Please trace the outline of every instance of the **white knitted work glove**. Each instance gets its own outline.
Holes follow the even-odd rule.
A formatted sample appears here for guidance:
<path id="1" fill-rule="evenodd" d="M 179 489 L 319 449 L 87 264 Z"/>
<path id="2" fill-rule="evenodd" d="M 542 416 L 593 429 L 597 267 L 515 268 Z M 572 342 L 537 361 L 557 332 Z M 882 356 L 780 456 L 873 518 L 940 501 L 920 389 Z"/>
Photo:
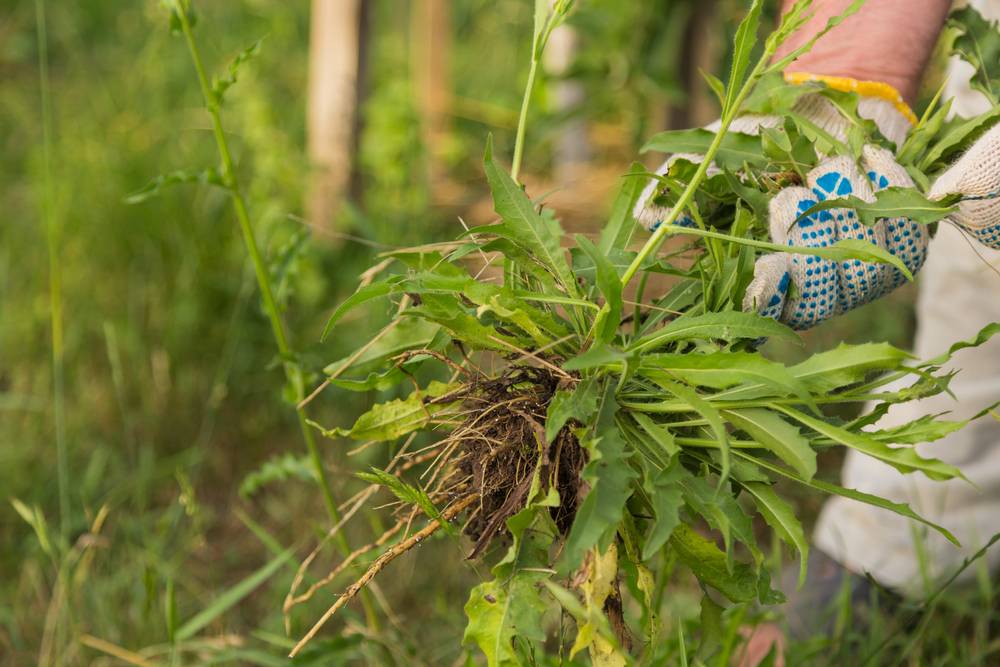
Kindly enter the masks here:
<path id="1" fill-rule="evenodd" d="M 914 187 L 913 181 L 889 151 L 873 145 L 863 146 L 860 167 L 848 156 L 825 157 L 807 175 L 806 187 L 785 187 L 769 203 L 771 241 L 798 247 L 827 247 L 842 239 L 864 239 L 899 257 L 912 274 L 916 274 L 925 262 L 928 237 L 926 228 L 905 218 L 881 219 L 872 228 L 860 223 L 852 209 L 840 208 L 818 212 L 794 224 L 795 218 L 818 202 L 851 194 L 865 201 L 874 202 L 874 192 L 891 186 Z M 890 265 L 857 261 L 838 262 L 808 255 L 776 253 L 758 259 L 743 305 L 744 311 L 760 313 L 800 330 L 877 299 L 901 285 L 907 279 L 900 270 Z M 954 165 L 936 181 L 929 195 L 934 200 L 954 192 L 965 196 L 951 220 L 987 245 L 1000 248 L 1000 200 L 989 198 L 1000 190 L 1000 125 L 986 134 Z M 858 105 L 859 116 L 873 120 L 883 135 L 901 148 L 915 119 L 896 91 L 883 84 L 804 75 L 787 75 L 790 84 L 819 79 L 836 89 L 856 90 L 865 96 Z M 827 98 L 814 93 L 800 96 L 792 110 L 846 144 L 849 123 Z M 651 181 L 639 201 L 634 215 L 648 230 L 655 230 L 669 211 L 655 204 L 645 205 L 659 183 Z M 775 127 L 782 121 L 778 115 L 746 114 L 733 122 L 729 131 L 757 135 L 762 127 Z M 698 164 L 703 156 L 691 154 L 674 154 L 656 173 L 665 175 L 673 161 L 682 158 Z M 675 224 L 694 227 L 694 221 L 685 214 Z M 708 170 L 708 178 L 720 172 L 713 164 Z M 796 298 L 789 298 L 789 287 L 794 282 Z M 718 122 L 705 129 L 717 131 Z"/>

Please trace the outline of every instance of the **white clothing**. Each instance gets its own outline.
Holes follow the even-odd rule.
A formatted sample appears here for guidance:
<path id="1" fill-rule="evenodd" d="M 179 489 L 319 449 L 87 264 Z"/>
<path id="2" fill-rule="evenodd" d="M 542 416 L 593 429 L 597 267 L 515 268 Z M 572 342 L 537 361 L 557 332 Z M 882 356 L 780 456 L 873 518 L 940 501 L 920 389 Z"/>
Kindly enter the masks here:
<path id="1" fill-rule="evenodd" d="M 935 442 L 916 445 L 919 455 L 941 460 L 960 469 L 979 489 L 959 479 L 936 483 L 919 472 L 905 476 L 886 464 L 851 450 L 846 456 L 841 485 L 912 506 L 913 511 L 950 531 L 964 545 L 959 549 L 932 528 L 891 512 L 836 496 L 825 503 L 812 538 L 815 545 L 856 573 L 870 572 L 880 584 L 920 597 L 953 574 L 963 562 L 1000 531 L 1000 423 L 988 415 Z M 914 355 L 923 361 L 946 351 L 953 343 L 971 339 L 985 326 L 1000 319 L 1000 251 L 987 248 L 945 221 L 931 242 L 920 278 Z M 1000 401 L 1000 334 L 982 346 L 959 351 L 941 370 L 960 369 L 949 385 L 958 402 L 946 393 L 893 407 L 873 428 L 889 428 L 932 414 L 951 412 L 941 419 L 964 420 Z M 954 97 L 953 110 L 962 117 L 973 117 L 991 108 L 984 95 L 968 88 L 969 66 L 955 58 L 949 66 L 950 79 L 944 95 Z M 988 18 L 1000 18 L 1000 0 L 971 2 Z M 994 548 L 984 557 L 992 572 L 1000 568 L 1000 548 Z M 970 567 L 963 578 L 974 575 Z M 908 379 L 896 388 L 914 382 Z"/>

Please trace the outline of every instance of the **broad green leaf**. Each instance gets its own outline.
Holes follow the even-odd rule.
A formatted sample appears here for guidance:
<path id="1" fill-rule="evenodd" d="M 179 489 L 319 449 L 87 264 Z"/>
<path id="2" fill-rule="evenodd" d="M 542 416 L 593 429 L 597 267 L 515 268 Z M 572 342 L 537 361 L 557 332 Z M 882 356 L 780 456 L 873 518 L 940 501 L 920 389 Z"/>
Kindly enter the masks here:
<path id="1" fill-rule="evenodd" d="M 399 399 L 376 405 L 358 419 L 351 429 L 338 428 L 327 430 L 312 422 L 309 422 L 321 431 L 324 436 L 332 438 L 345 437 L 361 440 L 391 440 L 424 427 L 428 421 L 428 415 L 432 416 L 452 405 L 455 401 L 444 403 L 424 403 L 423 399 L 440 397 L 460 386 L 432 381 L 429 386 L 418 393 L 414 392 L 405 400 Z"/>
<path id="2" fill-rule="evenodd" d="M 580 381 L 572 391 L 558 391 L 553 397 L 547 410 L 546 429 L 546 438 L 549 443 L 554 441 L 559 432 L 568 421 L 575 420 L 585 425 L 596 411 L 600 388 L 597 378 L 591 377 Z"/>
<path id="3" fill-rule="evenodd" d="M 709 525 L 722 533 L 726 544 L 727 557 L 731 566 L 733 557 L 732 538 L 735 537 L 748 546 L 759 563 L 763 555 L 757 550 L 750 517 L 743 513 L 732 494 L 726 493 L 717 493 L 702 476 L 680 480 L 679 484 L 683 490 L 683 496 L 690 506 L 705 518 Z"/>
<path id="4" fill-rule="evenodd" d="M 959 430 L 967 424 L 969 420 L 961 421 L 940 421 L 936 420 L 937 415 L 924 415 L 918 419 L 906 424 L 892 428 L 867 432 L 867 435 L 873 439 L 890 444 L 901 445 L 912 445 L 920 443 L 935 441 L 942 438 L 948 434 Z"/>
<path id="5" fill-rule="evenodd" d="M 320 341 L 324 341 L 342 317 L 355 308 L 368 302 L 388 295 L 393 292 L 396 286 L 405 279 L 405 276 L 396 275 L 375 283 L 362 287 L 337 308 L 329 320 Z"/>
<path id="6" fill-rule="evenodd" d="M 1000 121 L 1000 104 L 987 112 L 968 120 L 964 120 L 957 117 L 954 126 L 947 123 L 942 128 L 943 136 L 938 141 L 932 141 L 931 146 L 920 162 L 919 167 L 921 171 L 930 172 L 935 168 L 937 162 L 945 159 L 954 154 L 963 150 L 995 124 Z"/>
<path id="7" fill-rule="evenodd" d="M 679 511 L 683 504 L 682 489 L 679 482 L 692 476 L 683 466 L 675 463 L 673 467 L 663 470 L 653 479 L 647 478 L 647 490 L 656 514 L 645 543 L 642 555 L 643 560 L 650 560 L 664 545 L 680 522 Z"/>
<path id="8" fill-rule="evenodd" d="M 905 503 L 895 503 L 877 496 L 827 483 L 816 479 L 806 480 L 786 469 L 764 460 L 756 458 L 737 450 L 735 455 L 748 461 L 789 479 L 826 493 L 843 497 L 887 510 L 922 523 L 936 530 L 957 546 L 962 547 L 958 540 L 947 530 L 923 518 L 917 514 Z"/>
<path id="9" fill-rule="evenodd" d="M 813 392 L 821 395 L 863 381 L 871 373 L 897 369 L 905 361 L 913 356 L 886 343 L 869 343 L 853 346 L 842 343 L 837 348 L 816 354 L 789 369 L 790 373 L 799 379 Z M 743 396 L 734 396 L 728 398 L 737 399 Z"/>
<path id="10" fill-rule="evenodd" d="M 723 107 L 723 116 L 730 112 L 744 83 L 744 77 L 750 61 L 751 53 L 756 42 L 756 34 L 760 25 L 760 17 L 762 6 L 761 0 L 754 0 L 746 16 L 740 24 L 735 35 L 733 60 L 728 89 Z"/>
<path id="11" fill-rule="evenodd" d="M 657 444 L 663 452 L 667 460 L 680 451 L 674 441 L 674 437 L 671 431 L 664 425 L 656 424 L 650 417 L 643 413 L 638 411 L 630 412 L 632 417 L 653 442 Z"/>
<path id="12" fill-rule="evenodd" d="M 696 412 L 707 421 L 710 428 L 714 434 L 721 451 L 722 470 L 720 474 L 719 489 L 722 489 L 728 478 L 731 460 L 728 434 L 720 414 L 710 403 L 697 394 L 693 388 L 678 383 L 674 383 L 661 380 L 657 383 L 681 401 L 689 406 L 692 412 Z"/>
<path id="13" fill-rule="evenodd" d="M 618 274 L 606 257 L 602 255 L 594 244 L 588 238 L 577 234 L 576 239 L 579 245 L 590 258 L 596 268 L 596 283 L 599 290 L 605 299 L 605 303 L 594 323 L 594 332 L 597 339 L 606 343 L 612 343 L 621 321 L 621 313 L 624 305 L 622 293 L 623 286 Z"/>
<path id="14" fill-rule="evenodd" d="M 899 217 L 908 218 L 920 224 L 930 224 L 940 220 L 957 210 L 954 203 L 960 195 L 949 196 L 939 201 L 931 201 L 917 189 L 912 187 L 894 187 L 886 188 L 875 193 L 876 201 L 872 203 L 866 202 L 853 195 L 819 202 L 800 214 L 796 222 L 820 211 L 835 208 L 850 208 L 856 211 L 860 222 L 872 227 L 879 219 Z M 870 246 L 874 244 L 862 241 Z"/>
<path id="15" fill-rule="evenodd" d="M 216 186 L 228 190 L 228 187 L 219 171 L 214 168 L 210 167 L 202 170 L 195 169 L 174 171 L 158 176 L 141 189 L 124 197 L 123 202 L 129 204 L 139 203 L 159 194 L 164 189 L 174 185 L 183 184 L 196 184 Z"/>
<path id="16" fill-rule="evenodd" d="M 726 609 L 714 601 L 708 594 L 702 596 L 700 618 L 701 636 L 697 650 L 696 657 L 703 662 L 713 655 L 722 642 L 723 632 L 721 616 Z"/>
<path id="17" fill-rule="evenodd" d="M 741 562 L 736 562 L 732 574 L 728 571 L 726 554 L 719 550 L 713 541 L 701 537 L 687 523 L 681 523 L 674 530 L 670 538 L 670 544 L 676 551 L 682 563 L 694 572 L 698 579 L 717 590 L 733 603 L 748 602 L 758 598 L 758 577 L 749 565 Z M 783 602 L 785 597 L 776 591 L 771 591 L 777 600 Z"/>
<path id="18" fill-rule="evenodd" d="M 715 158 L 717 165 L 734 170 L 742 169 L 746 163 L 762 169 L 767 167 L 769 161 L 763 151 L 760 137 L 737 133 L 727 133 L 723 139 Z M 644 153 L 650 150 L 669 153 L 687 153 L 706 154 L 715 137 L 715 133 L 705 129 L 689 129 L 668 131 L 653 135 L 639 151 Z"/>
<path id="19" fill-rule="evenodd" d="M 632 213 L 640 195 L 645 186 L 643 180 L 634 176 L 625 178 L 622 189 L 615 201 L 609 220 L 602 231 L 597 246 L 603 255 L 608 256 L 612 249 L 624 250 L 632 237 L 636 224 Z M 628 174 L 635 174 L 646 171 L 645 166 L 638 162 L 634 162 Z"/>
<path id="20" fill-rule="evenodd" d="M 765 223 L 769 220 L 769 209 L 770 197 L 766 194 L 751 185 L 744 184 L 730 169 L 724 169 L 724 175 L 732 190 L 744 201 L 749 205 L 757 219 Z M 734 235 L 738 238 L 743 235 Z"/>
<path id="21" fill-rule="evenodd" d="M 569 268 L 566 258 L 557 238 L 551 234 L 542 217 L 535 209 L 531 201 L 507 173 L 499 162 L 493 156 L 492 137 L 487 142 L 484 166 L 494 199 L 496 213 L 504 220 L 503 224 L 493 226 L 495 233 L 507 236 L 527 249 L 552 272 L 570 295 L 578 295 L 578 287 Z"/>
<path id="22" fill-rule="evenodd" d="M 512 262 L 541 285 L 545 287 L 552 287 L 556 284 L 554 275 L 536 259 L 532 254 L 510 239 L 502 237 L 492 240 L 482 245 L 481 250 L 488 255 L 497 253 L 496 258 L 502 258 Z M 481 231 L 487 233 L 495 233 L 496 224 L 478 228 L 471 231 Z M 494 257 L 489 257 L 492 262 Z"/>
<path id="23" fill-rule="evenodd" d="M 493 568 L 494 580 L 474 587 L 464 610 L 469 620 L 462 643 L 475 642 L 485 654 L 490 667 L 519 667 L 521 662 L 514 650 L 513 640 L 519 636 L 541 642 L 546 639 L 542 618 L 548 606 L 541 600 L 538 585 L 550 578 L 548 551 L 558 532 L 545 508 L 528 507 L 509 519 L 507 525 L 514 541 L 504 559 Z M 530 539 L 525 539 L 525 531 L 530 532 Z"/>
<path id="24" fill-rule="evenodd" d="M 737 428 L 744 430 L 755 440 L 797 471 L 805 480 L 810 480 L 817 471 L 816 455 L 808 440 L 801 435 L 798 428 L 788 423 L 775 413 L 769 410 L 756 408 L 722 410 L 721 415 Z"/>
<path id="25" fill-rule="evenodd" d="M 564 550 L 568 567 L 576 568 L 582 560 L 584 553 L 596 544 L 612 528 L 619 524 L 627 500 L 632 493 L 630 482 L 639 476 L 628 463 L 631 453 L 626 452 L 626 444 L 614 423 L 614 415 L 618 408 L 614 398 L 614 384 L 606 381 L 599 400 L 596 433 L 583 438 L 580 444 L 588 451 L 589 461 L 580 474 L 583 479 L 590 483 L 591 489 L 579 507 Z"/>
<path id="26" fill-rule="evenodd" d="M 382 368 L 388 363 L 388 359 L 409 350 L 420 349 L 443 349 L 448 340 L 446 335 L 439 334 L 441 327 L 418 317 L 405 317 L 357 357 L 343 372 L 353 375 L 364 375 Z M 357 351 L 325 367 L 323 371 L 328 377 L 341 370 L 357 353 Z"/>
<path id="27" fill-rule="evenodd" d="M 940 481 L 956 477 L 967 479 L 959 470 L 938 460 L 921 458 L 912 447 L 891 448 L 884 443 L 875 440 L 863 432 L 853 433 L 785 406 L 772 404 L 771 408 L 779 411 L 800 422 L 823 436 L 891 465 L 901 472 L 908 473 L 919 470 L 933 480 Z"/>
<path id="28" fill-rule="evenodd" d="M 797 520 L 791 507 L 779 498 L 768 483 L 748 482 L 743 484 L 744 488 L 753 496 L 758 509 L 768 523 L 788 546 L 800 552 L 800 573 L 798 587 L 800 590 L 806 578 L 809 546 L 804 534 L 801 523 Z"/>
<path id="29" fill-rule="evenodd" d="M 221 594 L 210 604 L 177 629 L 175 636 L 178 642 L 189 639 L 217 618 L 241 601 L 260 586 L 272 576 L 285 564 L 295 551 L 295 547 L 290 547 L 258 570 Z"/>
<path id="30" fill-rule="evenodd" d="M 718 339 L 731 342 L 740 339 L 752 339 L 772 337 L 799 343 L 803 342 L 801 337 L 789 328 L 769 318 L 765 318 L 755 314 L 735 311 L 708 313 L 699 316 L 679 318 L 656 331 L 641 337 L 638 341 L 630 346 L 629 350 L 648 351 L 672 342 L 695 339 L 702 340 L 713 340 Z"/>
<path id="31" fill-rule="evenodd" d="M 517 326 L 533 339 L 539 347 L 546 347 L 552 341 L 549 337 L 536 322 L 538 311 L 531 309 L 536 313 L 530 313 L 520 308 L 506 308 L 498 295 L 490 298 L 488 302 L 482 305 L 477 309 L 476 316 L 480 319 L 487 313 L 493 313 L 500 319 Z M 551 321 L 550 317 L 546 318 Z"/>
<path id="32" fill-rule="evenodd" d="M 782 364 L 765 359 L 758 354 L 717 352 L 708 354 L 657 354 L 645 356 L 638 373 L 655 380 L 681 380 L 693 385 L 721 389 L 744 383 L 765 384 L 779 396 L 797 396 L 818 415 L 819 410 L 807 387 L 790 373 Z"/>

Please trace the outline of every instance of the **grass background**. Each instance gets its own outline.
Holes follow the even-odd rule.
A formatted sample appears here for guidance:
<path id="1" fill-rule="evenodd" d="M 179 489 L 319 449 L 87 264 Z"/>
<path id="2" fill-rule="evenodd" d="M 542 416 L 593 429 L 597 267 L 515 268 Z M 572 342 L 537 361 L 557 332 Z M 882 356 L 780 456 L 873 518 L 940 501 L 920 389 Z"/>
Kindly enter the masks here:
<path id="1" fill-rule="evenodd" d="M 279 664 L 290 647 L 280 609 L 297 565 L 328 527 L 319 491 L 310 477 L 295 417 L 281 399 L 281 371 L 268 369 L 276 351 L 229 201 L 216 189 L 182 185 L 137 206 L 121 200 L 162 172 L 218 163 L 187 48 L 167 28 L 166 12 L 154 0 L 50 3 L 48 24 L 54 117 L 53 216 L 59 228 L 66 349 L 66 391 L 71 514 L 60 518 L 56 466 L 38 54 L 34 2 L 7 0 L 0 6 L 0 462 L 0 664 Z M 475 224 L 489 221 L 491 207 L 479 165 L 486 135 L 492 131 L 498 154 L 510 154 L 527 61 L 531 8 L 524 0 L 457 0 L 452 3 L 453 52 L 450 75 L 455 98 L 474 103 L 452 117 L 443 146 L 420 145 L 409 12 L 392 0 L 369 0 L 369 77 L 355 162 L 355 194 L 337 221 L 337 231 L 393 247 L 456 235 L 458 214 Z M 555 80 L 543 76 L 530 122 L 525 170 L 537 195 L 555 178 L 555 143 L 566 124 L 583 121 L 593 148 L 583 191 L 596 190 L 582 205 L 571 187 L 562 199 L 569 230 L 599 227 L 622 174 L 646 137 L 680 118 L 704 88 L 684 70 L 683 36 L 696 2 L 661 0 L 622 7 L 608 0 L 586 2 L 572 21 L 582 38 L 571 77 L 585 87 L 585 102 L 568 114 L 555 105 Z M 224 119 L 259 239 L 270 259 L 303 229 L 303 186 L 311 170 L 303 151 L 309 2 L 199 2 L 196 33 L 209 71 L 219 72 L 241 48 L 267 33 L 265 47 L 227 96 Z M 360 607 L 348 607 L 300 662 L 323 664 L 479 664 L 481 657 L 461 649 L 462 605 L 476 577 L 447 542 L 434 540 L 393 564 L 374 590 L 380 631 L 369 630 Z M 324 344 L 318 342 L 329 311 L 350 294 L 377 250 L 371 246 L 318 235 L 308 244 L 286 286 L 286 322 L 307 367 L 317 370 L 349 353 L 385 315 L 374 308 L 352 319 Z M 976 654 L 961 664 L 990 664 L 992 589 L 987 576 L 976 591 L 950 598 L 916 638 L 911 656 Z M 809 333 L 807 348 L 773 348 L 767 353 L 791 361 L 842 341 L 886 340 L 905 347 L 913 331 L 912 286 Z M 386 462 L 387 452 L 368 451 L 348 458 L 345 443 L 323 440 L 321 451 L 340 501 L 361 487 L 348 471 Z M 329 388 L 312 404 L 312 417 L 323 424 L 346 423 L 376 399 Z M 708 30 L 717 37 L 710 56 L 721 63 L 745 2 L 718 0 Z M 678 570 L 664 616 L 694 622 L 698 596 Z M 297 639 L 334 598 L 328 592 L 293 610 L 288 631 Z M 290 545 L 298 549 L 262 584 L 238 596 L 232 591 Z M 380 532 L 387 514 L 366 510 L 347 533 L 356 546 Z M 430 149 L 446 168 L 447 189 L 430 180 Z M 807 519 L 815 514 L 820 497 L 795 496 Z M 336 559 L 328 548 L 312 569 L 320 575 Z M 177 637 L 203 611 L 204 627 L 185 638 Z M 823 474 L 836 480 L 838 459 L 827 454 Z M 7 500 L 18 499 L 37 525 L 33 529 Z M 99 538 L 86 535 L 106 507 Z M 71 541 L 59 543 L 63 520 Z"/>

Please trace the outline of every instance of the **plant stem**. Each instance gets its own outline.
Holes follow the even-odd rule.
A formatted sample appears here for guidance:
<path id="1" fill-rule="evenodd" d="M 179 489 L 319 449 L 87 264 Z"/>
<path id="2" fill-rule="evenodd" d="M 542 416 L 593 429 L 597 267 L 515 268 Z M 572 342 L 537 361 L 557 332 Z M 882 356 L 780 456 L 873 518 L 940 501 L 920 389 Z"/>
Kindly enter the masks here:
<path id="1" fill-rule="evenodd" d="M 301 370 L 291 359 L 291 350 L 272 289 L 267 269 L 257 244 L 245 202 L 238 185 L 230 149 L 222 126 L 218 103 L 210 87 L 185 8 L 178 1 L 176 8 L 189 49 L 196 68 L 207 108 L 212 118 L 214 132 L 223 163 L 223 179 L 232 196 L 238 220 L 252 261 L 279 352 L 285 359 L 283 363 L 286 377 L 295 387 L 298 394 L 304 393 Z M 307 423 L 306 410 L 298 410 L 297 415 L 322 492 L 330 519 L 335 525 L 340 519 L 318 451 L 313 433 Z M 338 533 L 338 543 L 348 554 L 350 550 L 342 533 Z"/>
<path id="2" fill-rule="evenodd" d="M 36 10 L 42 114 L 44 175 L 44 213 L 47 230 L 47 241 L 50 270 L 50 298 L 54 392 L 54 420 L 55 424 L 58 486 L 60 513 L 60 528 L 63 539 L 69 542 L 70 516 L 67 443 L 65 421 L 65 389 L 63 329 L 61 303 L 61 268 L 59 262 L 59 230 L 54 219 L 53 207 L 52 158 L 52 122 L 45 6 L 44 0 L 36 0 Z"/>
<path id="3" fill-rule="evenodd" d="M 525 131 L 527 114 L 537 69 L 538 61 L 535 56 L 535 50 L 533 49 L 531 66 L 530 67 L 525 93 L 523 97 L 517 130 L 511 173 L 511 177 L 516 183 L 520 183 L 518 178 L 523 151 L 523 142 Z"/>
<path id="4" fill-rule="evenodd" d="M 724 111 L 722 124 L 690 182 L 669 214 L 649 239 L 622 277 L 623 286 L 627 286 L 642 264 L 665 235 L 674 229 L 673 224 L 682 211 L 691 203 L 697 190 L 714 158 L 730 125 L 738 113 L 743 101 L 761 76 L 775 49 L 771 48 L 766 50 L 736 97 L 731 108 Z"/>
<path id="5" fill-rule="evenodd" d="M 223 163 L 223 179 L 232 196 L 243 236 L 250 254 L 272 328 L 283 362 L 286 378 L 295 388 L 297 404 L 303 400 L 305 392 L 301 368 L 291 359 L 292 353 L 277 304 L 274 297 L 268 272 L 258 247 L 245 202 L 240 191 L 231 155 L 221 121 L 219 102 L 215 97 L 209 84 L 204 68 L 182 0 L 175 0 L 175 7 L 197 71 L 207 109 L 212 117 L 214 132 Z M 308 423 L 308 412 L 303 408 L 296 413 L 319 484 L 331 523 L 335 525 L 341 521 L 318 450 L 314 434 Z M 361 598 L 369 628 L 376 633 L 381 631 L 368 590 L 363 590 Z M 334 539 L 340 551 L 345 555 L 350 554 L 352 550 L 343 531 L 339 531 Z M 388 654 L 389 664 L 395 663 Z"/>

